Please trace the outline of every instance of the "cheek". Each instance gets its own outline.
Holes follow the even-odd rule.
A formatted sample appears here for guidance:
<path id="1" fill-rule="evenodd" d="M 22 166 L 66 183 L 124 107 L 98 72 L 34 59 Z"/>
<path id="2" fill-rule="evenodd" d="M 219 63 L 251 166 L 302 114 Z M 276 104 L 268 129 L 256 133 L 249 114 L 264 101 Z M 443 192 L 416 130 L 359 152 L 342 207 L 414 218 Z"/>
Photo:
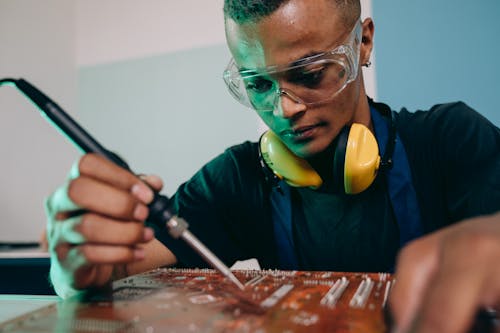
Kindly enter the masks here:
<path id="1" fill-rule="evenodd" d="M 357 80 L 352 82 L 337 96 L 333 102 L 332 108 L 336 110 L 337 119 L 342 122 L 342 127 L 348 123 L 350 123 L 354 120 L 356 112 L 358 108 L 360 92 L 360 84 L 359 80 Z"/>
<path id="2" fill-rule="evenodd" d="M 264 123 L 271 129 L 273 129 L 274 119 L 272 112 L 263 112 L 255 111 Z"/>

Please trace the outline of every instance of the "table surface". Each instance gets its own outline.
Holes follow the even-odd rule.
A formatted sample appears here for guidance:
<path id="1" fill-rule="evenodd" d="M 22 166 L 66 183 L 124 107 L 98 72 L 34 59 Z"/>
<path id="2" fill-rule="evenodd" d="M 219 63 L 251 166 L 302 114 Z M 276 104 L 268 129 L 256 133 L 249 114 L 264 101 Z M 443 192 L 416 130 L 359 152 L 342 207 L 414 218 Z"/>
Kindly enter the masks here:
<path id="1" fill-rule="evenodd" d="M 57 302 L 61 299 L 57 296 L 33 295 L 0 295 L 0 323 L 46 306 Z"/>

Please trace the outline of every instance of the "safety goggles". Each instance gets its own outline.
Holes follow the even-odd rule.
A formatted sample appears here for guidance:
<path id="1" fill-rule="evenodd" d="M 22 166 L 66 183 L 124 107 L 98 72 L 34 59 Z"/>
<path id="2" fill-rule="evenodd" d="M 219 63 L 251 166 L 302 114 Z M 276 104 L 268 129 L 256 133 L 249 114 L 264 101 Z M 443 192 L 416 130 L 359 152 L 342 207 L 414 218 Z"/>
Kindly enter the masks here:
<path id="1" fill-rule="evenodd" d="M 346 40 L 339 46 L 332 50 L 309 57 L 303 58 L 286 65 L 278 65 L 261 68 L 240 70 L 232 58 L 223 74 L 223 78 L 230 92 L 235 99 L 244 105 L 259 111 L 273 111 L 277 106 L 281 96 L 286 95 L 296 102 L 310 106 L 324 103 L 329 101 L 342 91 L 345 87 L 357 77 L 362 29 L 361 21 L 358 20 Z M 281 88 L 280 84 L 286 83 L 287 88 Z"/>

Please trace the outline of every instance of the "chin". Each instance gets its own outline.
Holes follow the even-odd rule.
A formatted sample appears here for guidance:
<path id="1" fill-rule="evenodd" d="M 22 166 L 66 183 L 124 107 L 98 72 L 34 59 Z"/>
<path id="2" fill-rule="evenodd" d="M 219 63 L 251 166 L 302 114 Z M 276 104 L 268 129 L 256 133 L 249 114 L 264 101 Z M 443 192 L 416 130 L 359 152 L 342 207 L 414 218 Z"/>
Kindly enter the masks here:
<path id="1" fill-rule="evenodd" d="M 329 143 L 319 142 L 313 140 L 306 143 L 300 144 L 293 144 L 293 146 L 289 147 L 292 151 L 293 153 L 299 157 L 306 159 L 310 158 L 326 150 L 329 146 Z"/>

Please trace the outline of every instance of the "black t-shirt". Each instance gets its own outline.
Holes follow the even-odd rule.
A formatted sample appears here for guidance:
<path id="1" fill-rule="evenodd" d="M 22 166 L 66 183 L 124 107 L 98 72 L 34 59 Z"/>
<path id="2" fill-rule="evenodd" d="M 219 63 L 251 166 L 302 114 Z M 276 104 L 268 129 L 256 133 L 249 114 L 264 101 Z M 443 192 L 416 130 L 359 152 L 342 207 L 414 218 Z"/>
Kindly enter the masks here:
<path id="1" fill-rule="evenodd" d="M 399 247 L 399 230 L 391 206 L 386 186 L 385 176 L 381 175 L 376 180 L 368 189 L 358 195 L 343 195 L 321 192 L 307 188 L 293 189 L 292 194 L 294 243 L 300 268 L 304 270 L 368 271 L 390 271 L 393 267 L 393 261 Z"/>
<path id="2" fill-rule="evenodd" d="M 495 212 L 500 209 L 500 130 L 483 117 L 461 102 L 434 106 L 431 110 L 412 113 L 403 108 L 395 117 L 397 131 L 405 148 L 421 215 L 424 233 L 428 233 L 469 217 Z M 172 199 L 174 210 L 189 223 L 191 231 L 228 265 L 242 259 L 257 258 L 263 268 L 279 268 L 270 203 L 270 187 L 265 181 L 258 159 L 258 148 L 256 142 L 245 142 L 230 148 L 208 163 L 187 182 L 181 185 Z M 399 244 L 398 231 L 387 194 L 384 176 L 378 178 L 370 188 L 361 194 L 346 198 L 325 197 L 308 189 L 294 190 L 293 198 L 294 208 L 294 233 L 300 269 L 347 271 L 387 271 L 393 267 Z M 156 228 L 156 237 L 174 253 L 181 265 L 192 267 L 206 267 L 206 263 L 181 240 L 173 240 L 166 231 Z M 384 115 L 391 111 L 386 105 L 370 102 Z"/>

